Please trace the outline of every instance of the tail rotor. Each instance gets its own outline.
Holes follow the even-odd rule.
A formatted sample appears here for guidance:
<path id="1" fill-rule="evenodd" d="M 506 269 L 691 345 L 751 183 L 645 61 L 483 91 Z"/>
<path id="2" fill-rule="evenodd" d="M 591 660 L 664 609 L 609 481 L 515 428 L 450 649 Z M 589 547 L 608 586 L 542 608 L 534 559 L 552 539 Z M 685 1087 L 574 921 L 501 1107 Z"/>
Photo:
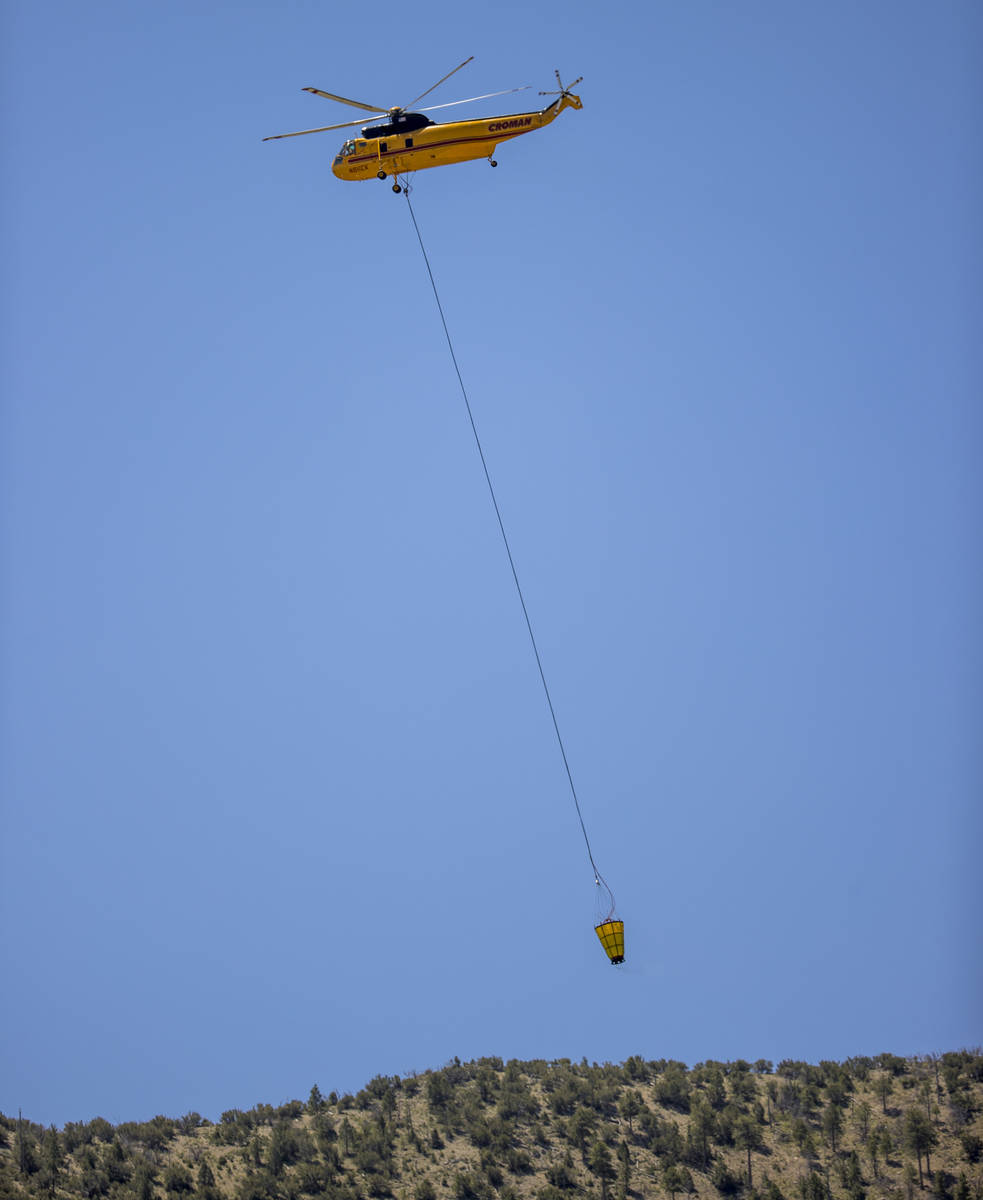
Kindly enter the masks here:
<path id="1" fill-rule="evenodd" d="M 577 86 L 583 80 L 583 76 L 579 77 L 570 84 L 565 86 L 562 81 L 558 70 L 554 70 L 559 90 L 557 91 L 540 91 L 538 95 L 545 96 L 571 96 L 573 88 Z"/>

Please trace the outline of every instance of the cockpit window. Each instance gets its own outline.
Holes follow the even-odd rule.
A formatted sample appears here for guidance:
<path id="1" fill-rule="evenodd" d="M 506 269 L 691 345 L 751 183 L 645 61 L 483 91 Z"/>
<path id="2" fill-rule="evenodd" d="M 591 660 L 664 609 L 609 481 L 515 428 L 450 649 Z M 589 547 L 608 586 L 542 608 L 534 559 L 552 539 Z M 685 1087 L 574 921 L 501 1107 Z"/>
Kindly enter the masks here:
<path id="1" fill-rule="evenodd" d="M 355 153 L 355 140 L 349 140 L 343 145 L 341 152 L 341 156 L 347 157 Z"/>

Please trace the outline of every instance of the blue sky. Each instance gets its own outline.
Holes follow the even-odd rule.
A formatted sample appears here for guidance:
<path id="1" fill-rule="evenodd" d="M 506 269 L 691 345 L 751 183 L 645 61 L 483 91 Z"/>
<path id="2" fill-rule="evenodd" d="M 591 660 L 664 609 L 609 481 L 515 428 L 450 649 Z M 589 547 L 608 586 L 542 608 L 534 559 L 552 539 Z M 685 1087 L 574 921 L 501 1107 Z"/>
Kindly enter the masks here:
<path id="1" fill-rule="evenodd" d="M 331 6 L 318 3 L 20 3 L 2 12 L 4 198 L 0 450 L 0 772 L 3 963 L 0 1109 L 47 1123 L 248 1107 L 486 1054 L 523 1058 L 823 1058 L 942 1050 L 983 1041 L 979 871 L 983 666 L 980 478 L 983 285 L 982 10 L 968 3 L 519 5 Z M 501 148 L 495 173 L 482 162 L 418 174 L 412 194 L 515 555 L 595 854 L 626 921 L 628 964 L 612 970 L 593 935 L 593 881 L 510 574 L 405 200 L 378 183 L 342 184 L 329 174 L 340 133 L 262 145 L 261 136 L 343 120 L 349 111 L 300 92 L 308 84 L 381 105 L 405 103 L 469 54 L 476 58 L 433 102 L 530 83 L 534 91 L 475 106 L 475 114 L 521 110 L 537 90 L 582 73 L 583 110 Z"/>

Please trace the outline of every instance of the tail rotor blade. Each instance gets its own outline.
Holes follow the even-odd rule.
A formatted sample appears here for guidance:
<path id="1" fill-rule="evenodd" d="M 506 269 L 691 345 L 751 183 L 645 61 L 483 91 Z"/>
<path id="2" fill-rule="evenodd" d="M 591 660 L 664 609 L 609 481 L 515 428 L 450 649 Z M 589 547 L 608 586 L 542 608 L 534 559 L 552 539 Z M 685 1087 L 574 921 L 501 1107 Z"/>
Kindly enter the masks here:
<path id="1" fill-rule="evenodd" d="M 554 71 L 560 90 L 558 91 L 540 91 L 539 95 L 543 96 L 554 95 L 558 95 L 562 96 L 570 93 L 571 89 L 583 81 L 583 76 L 579 77 L 570 84 L 566 86 L 563 85 L 559 75 L 559 71 Z"/>

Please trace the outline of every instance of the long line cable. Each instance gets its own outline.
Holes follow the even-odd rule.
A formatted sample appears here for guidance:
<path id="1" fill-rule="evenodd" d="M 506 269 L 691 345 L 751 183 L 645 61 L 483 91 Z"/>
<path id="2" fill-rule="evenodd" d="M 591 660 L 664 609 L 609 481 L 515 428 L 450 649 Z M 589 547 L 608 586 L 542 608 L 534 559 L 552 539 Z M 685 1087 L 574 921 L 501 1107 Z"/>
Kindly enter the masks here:
<path id="1" fill-rule="evenodd" d="M 596 866 L 549 688 L 503 520 L 463 379 L 436 284 L 429 258 L 415 215 L 407 186 L 404 191 L 413 224 L 424 259 L 453 364 L 458 380 L 496 516 L 540 675 L 557 740 L 596 884 L 604 887 L 610 898 L 610 915 L 615 907 L 613 893 Z"/>

